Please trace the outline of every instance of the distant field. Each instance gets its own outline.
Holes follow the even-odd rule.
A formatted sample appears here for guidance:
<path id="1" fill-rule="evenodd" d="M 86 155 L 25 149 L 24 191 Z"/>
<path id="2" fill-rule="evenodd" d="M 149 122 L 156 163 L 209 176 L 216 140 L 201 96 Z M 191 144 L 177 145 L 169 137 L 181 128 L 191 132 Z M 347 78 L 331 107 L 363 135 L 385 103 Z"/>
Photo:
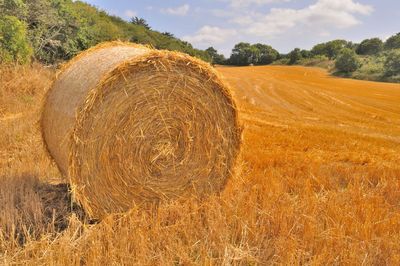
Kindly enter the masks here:
<path id="1" fill-rule="evenodd" d="M 55 73 L 36 64 L 31 68 L 0 69 L 0 188 L 0 213 L 0 264 L 62 264 L 85 265 L 129 263 L 141 265 L 190 264 L 214 265 L 225 264 L 329 264 L 400 265 L 400 85 L 335 78 L 323 70 L 315 68 L 278 66 L 244 67 L 225 67 L 217 68 L 232 87 L 237 99 L 244 130 L 242 152 L 238 168 L 239 174 L 232 179 L 222 193 L 203 202 L 193 199 L 164 205 L 156 210 L 146 212 L 135 209 L 126 215 L 112 216 L 97 224 L 85 224 L 68 210 L 69 199 L 64 190 L 47 184 L 60 182 L 61 176 L 44 152 L 37 123 L 41 101 Z"/>

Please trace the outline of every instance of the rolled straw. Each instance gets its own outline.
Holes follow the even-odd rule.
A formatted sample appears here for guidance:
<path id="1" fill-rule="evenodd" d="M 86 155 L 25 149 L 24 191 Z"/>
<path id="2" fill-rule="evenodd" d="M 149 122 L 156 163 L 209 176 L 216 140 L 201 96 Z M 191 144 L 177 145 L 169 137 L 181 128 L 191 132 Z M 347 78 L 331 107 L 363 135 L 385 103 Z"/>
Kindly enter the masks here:
<path id="1" fill-rule="evenodd" d="M 235 104 L 228 88 L 208 64 L 181 53 L 154 50 L 140 45 L 118 42 L 112 42 L 99 45 L 79 55 L 63 67 L 47 96 L 42 115 L 42 134 L 49 152 L 54 159 L 63 175 L 67 177 L 71 185 L 75 197 L 93 218 L 100 218 L 109 213 L 125 211 L 134 205 L 186 196 L 191 194 L 204 195 L 219 191 L 223 188 L 232 171 L 240 146 L 240 132 Z"/>

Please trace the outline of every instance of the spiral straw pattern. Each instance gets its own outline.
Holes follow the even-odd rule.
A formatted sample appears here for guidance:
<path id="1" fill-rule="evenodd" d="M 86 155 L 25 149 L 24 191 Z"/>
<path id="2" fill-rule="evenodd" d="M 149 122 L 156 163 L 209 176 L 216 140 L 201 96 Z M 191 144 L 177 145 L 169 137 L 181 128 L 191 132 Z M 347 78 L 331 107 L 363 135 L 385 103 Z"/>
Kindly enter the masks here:
<path id="1" fill-rule="evenodd" d="M 232 171 L 240 146 L 240 132 L 235 104 L 228 88 L 209 65 L 187 55 L 174 52 L 154 50 L 143 46 L 116 42 L 99 45 L 74 59 L 63 68 L 48 95 L 43 111 L 42 122 L 43 136 L 48 149 L 63 174 L 68 177 L 76 199 L 81 203 L 91 217 L 100 218 L 109 213 L 126 211 L 135 204 L 146 204 L 195 194 L 201 196 L 220 191 L 224 186 L 228 177 L 232 175 Z"/>

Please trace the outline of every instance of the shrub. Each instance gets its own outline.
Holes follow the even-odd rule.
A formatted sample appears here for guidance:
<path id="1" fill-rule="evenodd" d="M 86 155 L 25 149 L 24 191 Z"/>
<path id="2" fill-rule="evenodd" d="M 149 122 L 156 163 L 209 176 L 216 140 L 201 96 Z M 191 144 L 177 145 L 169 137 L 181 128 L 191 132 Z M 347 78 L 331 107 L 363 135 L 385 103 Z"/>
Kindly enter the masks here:
<path id="1" fill-rule="evenodd" d="M 358 53 L 356 54 L 365 55 L 373 55 L 377 54 L 383 50 L 383 43 L 381 39 L 377 38 L 373 38 L 371 39 L 367 39 L 361 42 L 356 51 Z"/>
<path id="2" fill-rule="evenodd" d="M 387 41 L 385 43 L 385 49 L 389 49 L 387 50 L 394 49 L 400 49 L 400 33 L 396 33 L 398 34 L 394 35 L 387 39 Z"/>
<path id="3" fill-rule="evenodd" d="M 335 40 L 315 45 L 310 52 L 314 55 L 324 55 L 328 57 L 329 59 L 333 59 L 337 57 L 337 56 L 343 48 L 345 48 L 350 45 L 347 41 L 343 40 Z"/>
<path id="4" fill-rule="evenodd" d="M 29 62 L 32 54 L 32 50 L 29 44 L 26 33 L 26 24 L 22 22 L 17 18 L 13 16 L 4 16 L 0 18 L 0 62 L 10 62 L 14 61 L 18 63 L 25 63 Z"/>
<path id="5" fill-rule="evenodd" d="M 310 58 L 304 58 L 299 61 L 298 64 L 306 66 L 314 67 L 318 67 L 326 69 L 330 69 L 334 68 L 334 62 L 331 60 L 326 56 L 321 55 L 317 55 Z"/>
<path id="6" fill-rule="evenodd" d="M 356 71 L 352 73 L 352 77 L 358 79 L 364 80 L 368 80 L 383 81 L 384 68 L 384 64 L 386 57 L 384 56 L 367 56 L 359 59 L 360 61 L 360 65 L 361 65 Z"/>
<path id="7" fill-rule="evenodd" d="M 302 57 L 301 50 L 298 48 L 296 48 L 290 52 L 289 55 L 289 64 L 291 65 L 296 64 L 300 59 L 301 61 Z"/>
<path id="8" fill-rule="evenodd" d="M 385 69 L 385 75 L 388 76 L 393 76 L 400 75 L 400 49 L 390 52 L 388 55 L 384 65 Z"/>
<path id="9" fill-rule="evenodd" d="M 339 72 L 350 73 L 355 71 L 359 68 L 360 64 L 357 56 L 355 52 L 348 48 L 344 48 L 341 52 L 337 58 L 335 64 L 335 66 Z"/>

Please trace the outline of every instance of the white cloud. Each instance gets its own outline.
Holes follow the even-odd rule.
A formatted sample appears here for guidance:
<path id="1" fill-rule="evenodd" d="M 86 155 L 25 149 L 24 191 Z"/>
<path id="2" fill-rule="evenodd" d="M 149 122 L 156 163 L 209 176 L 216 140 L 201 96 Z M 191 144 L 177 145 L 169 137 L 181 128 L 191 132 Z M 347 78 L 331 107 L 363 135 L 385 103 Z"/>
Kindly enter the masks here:
<path id="1" fill-rule="evenodd" d="M 236 8 L 241 8 L 250 6 L 254 5 L 259 6 L 270 4 L 272 4 L 289 2 L 292 0 L 229 0 L 231 7 Z"/>
<path id="2" fill-rule="evenodd" d="M 292 0 L 224 0 L 228 2 L 229 2 L 231 7 L 236 8 L 248 7 L 249 6 L 255 5 L 259 6 L 268 4 L 284 2 L 289 2 Z"/>
<path id="3" fill-rule="evenodd" d="M 238 15 L 230 21 L 245 28 L 243 33 L 261 37 L 273 37 L 277 35 L 284 34 L 288 31 L 297 28 L 301 30 L 312 30 L 314 33 L 328 35 L 331 28 L 342 29 L 351 27 L 362 23 L 357 19 L 356 15 L 368 15 L 374 10 L 371 6 L 361 4 L 352 0 L 319 0 L 314 4 L 301 9 L 277 8 L 272 8 L 268 14 L 255 13 L 249 14 L 249 11 L 245 11 L 245 14 Z"/>
<path id="4" fill-rule="evenodd" d="M 358 25 L 362 23 L 361 18 L 371 14 L 374 10 L 372 6 L 361 3 L 361 0 L 313 0 L 310 4 L 303 7 L 283 8 L 276 8 L 260 7 L 274 2 L 277 3 L 289 2 L 291 0 L 218 0 L 227 3 L 228 8 L 222 9 L 215 9 L 205 10 L 204 13 L 212 16 L 214 20 L 219 20 L 223 19 L 223 24 L 209 24 L 199 29 L 196 33 L 185 36 L 182 38 L 200 48 L 205 48 L 208 46 L 213 46 L 226 55 L 229 55 L 231 47 L 236 43 L 240 41 L 268 43 L 274 45 L 281 49 L 292 49 L 295 45 L 306 48 L 316 42 L 315 40 L 324 40 L 330 38 L 338 38 L 338 32 L 344 32 L 344 30 Z"/>
<path id="5" fill-rule="evenodd" d="M 161 9 L 161 12 L 165 14 L 173 15 L 178 16 L 186 16 L 190 9 L 190 6 L 188 4 L 184 4 L 184 5 L 176 7 L 172 7 L 164 9 Z"/>
<path id="6" fill-rule="evenodd" d="M 233 36 L 237 33 L 237 31 L 233 29 L 226 29 L 218 27 L 214 27 L 206 25 L 207 26 L 204 26 L 193 35 L 188 36 L 184 36 L 183 39 L 196 45 L 202 46 L 207 45 L 211 46 L 211 45 L 223 43 L 224 42 Z"/>
<path id="7" fill-rule="evenodd" d="M 135 17 L 137 14 L 137 12 L 133 10 L 127 10 L 124 12 L 124 16 L 128 17 L 129 18 Z"/>

